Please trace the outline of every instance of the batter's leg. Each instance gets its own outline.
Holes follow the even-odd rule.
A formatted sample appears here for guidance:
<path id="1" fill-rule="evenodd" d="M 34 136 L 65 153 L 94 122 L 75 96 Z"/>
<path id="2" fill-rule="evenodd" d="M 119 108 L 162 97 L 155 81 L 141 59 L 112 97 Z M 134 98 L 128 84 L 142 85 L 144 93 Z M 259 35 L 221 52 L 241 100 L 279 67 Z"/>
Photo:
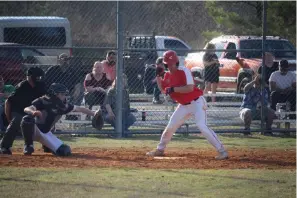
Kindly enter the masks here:
<path id="1" fill-rule="evenodd" d="M 183 122 L 184 124 L 185 119 L 188 118 L 188 114 L 189 114 L 188 110 L 185 106 L 179 105 L 171 117 L 169 122 L 162 134 L 160 141 L 160 142 L 157 147 L 157 150 L 152 151 L 147 153 L 148 156 L 160 156 L 164 155 L 164 151 L 166 147 L 166 146 L 170 141 L 173 135 Z"/>
<path id="2" fill-rule="evenodd" d="M 225 150 L 223 145 L 213 130 L 208 127 L 206 122 L 207 120 L 206 110 L 207 108 L 207 104 L 204 98 L 205 97 L 201 97 L 193 104 L 195 107 L 194 114 L 197 127 L 198 127 L 201 132 L 206 138 L 210 144 L 214 146 L 217 151 L 225 156 L 224 158 L 227 158 L 228 156 L 227 152 Z"/>

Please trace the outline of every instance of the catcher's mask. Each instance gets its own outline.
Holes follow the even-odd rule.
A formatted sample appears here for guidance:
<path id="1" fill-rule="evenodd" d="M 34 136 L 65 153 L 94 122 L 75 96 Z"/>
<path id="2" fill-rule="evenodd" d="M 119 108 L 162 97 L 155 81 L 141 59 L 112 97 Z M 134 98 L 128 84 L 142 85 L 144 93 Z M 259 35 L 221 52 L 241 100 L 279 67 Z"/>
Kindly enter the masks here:
<path id="1" fill-rule="evenodd" d="M 27 75 L 29 78 L 30 76 L 34 84 L 36 84 L 41 81 L 42 81 L 42 77 L 44 76 L 44 72 L 41 68 L 37 67 L 30 67 L 27 71 Z"/>
<path id="2" fill-rule="evenodd" d="M 69 95 L 69 91 L 65 85 L 58 83 L 52 83 L 48 90 L 48 94 L 47 94 L 53 102 L 57 104 L 57 105 L 60 109 L 64 109 L 66 107 L 67 99 Z"/>

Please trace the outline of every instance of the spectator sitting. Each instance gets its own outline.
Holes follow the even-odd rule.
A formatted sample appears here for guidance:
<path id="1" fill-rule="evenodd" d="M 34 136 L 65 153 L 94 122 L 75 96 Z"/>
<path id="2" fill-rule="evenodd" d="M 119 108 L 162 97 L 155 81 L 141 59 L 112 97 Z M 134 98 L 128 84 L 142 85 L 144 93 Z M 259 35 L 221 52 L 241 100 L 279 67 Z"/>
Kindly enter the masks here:
<path id="1" fill-rule="evenodd" d="M 84 82 L 84 86 L 87 93 L 85 95 L 85 101 L 88 106 L 89 104 L 89 110 L 90 108 L 91 110 L 94 105 L 103 105 L 105 99 L 106 93 L 107 88 L 112 85 L 112 81 L 108 79 L 107 80 L 106 73 L 103 73 L 104 67 L 103 69 L 103 64 L 100 62 L 95 62 L 91 73 L 87 74 Z"/>
<path id="2" fill-rule="evenodd" d="M 279 103 L 290 102 L 291 107 L 290 110 L 292 111 L 296 111 L 296 75 L 288 70 L 289 69 L 289 65 L 287 60 L 281 60 L 279 63 L 279 71 L 276 71 L 272 73 L 269 79 L 269 83 L 271 94 L 271 108 L 275 110 L 276 110 L 276 104 Z M 290 115 L 290 118 L 295 119 L 297 115 Z"/>
<path id="3" fill-rule="evenodd" d="M 105 102 L 105 110 L 103 107 L 103 111 L 105 111 L 105 121 L 110 124 L 115 128 L 116 118 L 116 103 L 119 102 L 116 96 L 116 81 L 114 81 L 110 89 L 108 90 L 107 95 Z M 124 74 L 123 77 L 123 97 L 122 118 L 123 127 L 125 131 L 128 131 L 129 127 L 134 124 L 136 120 L 135 116 L 131 113 L 130 107 L 130 103 L 129 94 L 127 90 L 127 78 Z"/>
<path id="4" fill-rule="evenodd" d="M 54 83 L 58 83 L 63 84 L 67 87 L 70 92 L 70 102 L 75 105 L 80 106 L 83 99 L 84 90 L 82 81 L 83 81 L 78 74 L 78 71 L 70 65 L 70 57 L 66 54 L 64 53 L 59 56 L 58 61 L 59 61 L 59 65 L 50 67 L 46 72 L 45 75 L 45 81 L 47 88 L 52 84 Z"/>
<path id="5" fill-rule="evenodd" d="M 6 118 L 4 112 L 4 104 L 6 99 L 15 92 L 15 87 L 12 85 L 5 85 L 4 80 L 2 76 L 0 76 L 0 131 L 5 131 L 5 124 Z"/>
<path id="6" fill-rule="evenodd" d="M 161 93 L 158 87 L 156 80 L 156 67 L 162 67 L 165 71 L 165 68 L 163 64 L 163 59 L 164 58 L 160 57 L 156 59 L 156 64 L 151 65 L 147 65 L 145 69 L 144 77 L 144 81 L 143 81 L 145 89 L 148 94 L 152 92 L 149 90 L 153 89 L 153 96 L 154 94 L 153 100 L 153 104 L 161 104 L 164 102 L 160 100 L 160 95 Z"/>
<path id="7" fill-rule="evenodd" d="M 261 98 L 262 94 L 261 89 L 261 78 L 258 74 L 253 80 L 244 87 L 244 95 L 243 102 L 241 106 L 240 114 L 240 118 L 244 121 L 245 129 L 244 135 L 249 135 L 250 133 L 250 127 L 252 119 L 257 120 L 261 119 Z M 266 105 L 268 105 L 268 93 L 266 89 L 264 91 L 264 105 L 263 105 L 266 124 L 266 128 L 267 130 L 271 130 L 271 125 L 272 127 L 273 120 L 276 116 L 275 117 L 275 112 L 270 108 Z M 271 132 L 265 132 L 265 136 L 271 134 Z"/>
<path id="8" fill-rule="evenodd" d="M 203 61 L 205 73 L 205 85 L 204 94 L 207 94 L 211 89 L 212 93 L 212 94 L 216 94 L 217 88 L 217 86 L 219 82 L 219 77 L 220 75 L 219 70 L 220 62 L 219 64 L 218 58 L 214 51 L 208 51 L 210 52 L 206 52 L 203 57 Z M 215 50 L 215 45 L 210 43 L 209 42 L 205 49 L 210 49 Z M 212 97 L 212 102 L 215 102 L 215 96 Z"/>
<path id="9" fill-rule="evenodd" d="M 110 81 L 114 81 L 116 77 L 116 55 L 115 51 L 110 51 L 107 53 L 106 60 L 102 61 L 104 68 L 104 73 L 106 73 L 107 79 L 112 80 Z"/>

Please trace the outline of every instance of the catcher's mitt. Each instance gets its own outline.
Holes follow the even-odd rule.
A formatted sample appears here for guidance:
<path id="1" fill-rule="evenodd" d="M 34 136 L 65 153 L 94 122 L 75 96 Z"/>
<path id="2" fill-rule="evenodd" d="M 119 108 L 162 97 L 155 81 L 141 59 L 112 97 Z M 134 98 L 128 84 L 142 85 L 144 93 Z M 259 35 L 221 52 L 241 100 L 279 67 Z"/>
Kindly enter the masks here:
<path id="1" fill-rule="evenodd" d="M 92 119 L 92 125 L 95 129 L 100 130 L 102 129 L 104 124 L 104 120 L 102 114 L 102 113 L 99 109 L 97 112 L 96 110 L 94 117 Z"/>
<path id="2" fill-rule="evenodd" d="M 156 70 L 156 76 L 161 77 L 163 77 L 165 73 L 164 69 L 161 67 L 157 67 Z"/>

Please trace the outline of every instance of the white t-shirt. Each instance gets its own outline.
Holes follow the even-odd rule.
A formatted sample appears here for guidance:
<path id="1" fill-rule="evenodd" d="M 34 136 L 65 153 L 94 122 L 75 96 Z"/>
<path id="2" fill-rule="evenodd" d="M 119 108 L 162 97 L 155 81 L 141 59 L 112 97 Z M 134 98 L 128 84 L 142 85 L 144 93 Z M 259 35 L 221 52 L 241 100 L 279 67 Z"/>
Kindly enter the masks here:
<path id="1" fill-rule="evenodd" d="M 272 73 L 269 79 L 269 82 L 275 82 L 278 88 L 283 89 L 285 89 L 292 86 L 293 83 L 296 83 L 296 75 L 292 72 L 289 71 L 286 75 L 281 75 L 280 71 L 276 71 Z"/>

